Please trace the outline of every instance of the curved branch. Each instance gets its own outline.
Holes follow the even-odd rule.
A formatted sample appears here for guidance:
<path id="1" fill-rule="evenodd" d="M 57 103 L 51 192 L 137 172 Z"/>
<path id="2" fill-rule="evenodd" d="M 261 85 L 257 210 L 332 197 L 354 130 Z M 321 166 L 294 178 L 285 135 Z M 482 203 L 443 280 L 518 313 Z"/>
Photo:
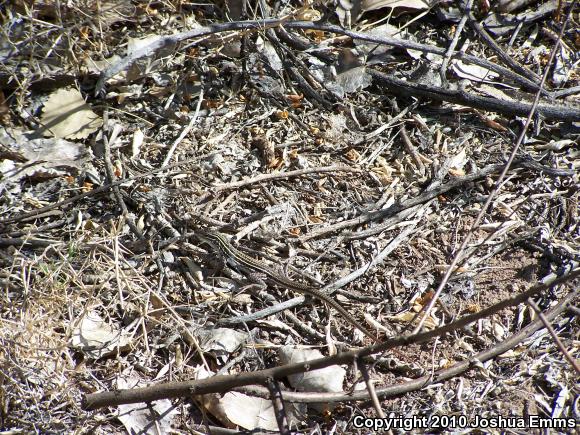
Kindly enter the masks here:
<path id="1" fill-rule="evenodd" d="M 495 357 L 504 353 L 544 326 L 543 320 L 538 318 L 518 332 L 500 343 L 475 355 L 469 360 L 460 362 L 446 369 L 435 372 L 434 376 L 429 375 L 398 384 L 376 389 L 375 392 L 378 397 L 384 399 L 415 391 L 430 385 L 447 380 L 468 370 L 472 367 L 474 362 L 479 362 L 483 363 Z M 351 401 L 355 400 L 359 401 L 372 399 L 368 391 L 363 390 L 350 394 L 339 392 L 318 393 L 283 391 L 283 399 L 286 401 L 300 403 L 334 403 Z M 578 288 L 544 314 L 544 319 L 552 320 L 567 309 L 569 305 L 580 292 Z M 269 390 L 259 386 L 246 386 L 233 389 L 236 391 L 263 398 L 269 398 Z"/>
<path id="2" fill-rule="evenodd" d="M 106 406 L 115 406 L 121 404 L 145 402 L 156 400 L 219 392 L 225 392 L 234 388 L 249 385 L 264 384 L 268 378 L 280 379 L 290 375 L 323 368 L 333 365 L 344 364 L 350 364 L 358 358 L 362 358 L 400 346 L 424 343 L 434 338 L 456 330 L 508 307 L 524 302 L 530 297 L 552 286 L 562 284 L 580 276 L 580 269 L 575 269 L 567 274 L 544 283 L 536 285 L 530 289 L 516 296 L 493 305 L 477 313 L 471 314 L 449 324 L 434 330 L 413 335 L 404 335 L 390 339 L 378 344 L 360 349 L 310 361 L 286 365 L 258 371 L 241 373 L 234 375 L 224 375 L 198 380 L 182 382 L 170 382 L 148 387 L 89 394 L 84 398 L 82 405 L 85 409 L 93 409 Z M 439 380 L 441 373 L 454 375 L 466 369 L 461 365 L 437 373 L 433 380 Z M 470 362 L 465 362 L 461 364 L 468 366 Z"/>

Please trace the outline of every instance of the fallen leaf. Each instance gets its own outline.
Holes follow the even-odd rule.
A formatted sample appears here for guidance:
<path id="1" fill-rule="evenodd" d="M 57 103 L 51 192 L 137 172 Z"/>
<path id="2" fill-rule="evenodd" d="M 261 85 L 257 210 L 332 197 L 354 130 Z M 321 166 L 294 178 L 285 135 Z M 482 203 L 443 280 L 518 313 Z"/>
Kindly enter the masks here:
<path id="1" fill-rule="evenodd" d="M 234 392 L 228 392 L 222 396 L 218 394 L 207 394 L 195 397 L 203 406 L 203 407 L 220 421 L 225 426 L 229 428 L 234 428 L 240 426 L 247 430 L 254 430 L 258 429 L 275 431 L 279 430 L 276 420 L 272 402 L 261 398 L 248 396 L 242 393 Z M 212 377 L 214 374 L 202 368 L 196 371 L 196 379 L 204 379 Z"/>
<path id="2" fill-rule="evenodd" d="M 346 372 L 341 366 L 331 366 L 325 368 L 306 372 L 288 376 L 289 383 L 299 391 L 334 392 L 339 392 L 343 391 L 343 384 Z M 319 350 L 292 346 L 282 346 L 279 351 L 280 359 L 283 364 L 295 364 L 324 357 Z"/>
<path id="3" fill-rule="evenodd" d="M 457 75 L 458 77 L 466 79 L 477 82 L 484 81 L 490 81 L 498 77 L 498 74 L 486 68 L 477 65 L 465 63 L 460 60 L 454 61 L 452 66 L 453 70 Z"/>
<path id="4" fill-rule="evenodd" d="M 362 9 L 366 11 L 370 11 L 379 9 L 385 7 L 394 8 L 421 9 L 425 9 L 429 8 L 429 2 L 425 0 L 362 0 Z"/>
<path id="5" fill-rule="evenodd" d="M 330 392 L 343 392 L 343 384 L 346 374 L 346 370 L 339 366 L 334 365 L 321 369 L 309 371 L 288 376 L 289 384 L 299 391 Z M 280 359 L 283 364 L 289 364 L 305 362 L 323 357 L 322 353 L 315 349 L 293 346 L 283 346 L 279 351 Z M 334 405 L 330 403 L 319 403 L 310 405 L 320 412 L 332 410 Z"/>
<path id="6" fill-rule="evenodd" d="M 70 346 L 81 351 L 91 358 L 98 359 L 114 353 L 120 348 L 124 348 L 130 343 L 130 337 L 123 331 L 102 319 L 97 312 L 93 311 L 86 313 L 80 320 L 78 324 L 73 330 Z"/>
<path id="7" fill-rule="evenodd" d="M 169 399 L 162 399 L 147 403 L 143 403 L 123 404 L 118 406 L 119 413 L 117 417 L 126 429 L 128 434 L 141 434 L 152 433 L 151 428 L 155 428 L 154 433 L 160 435 L 174 433 L 171 425 L 173 420 L 179 416 L 179 412 Z M 130 371 L 126 370 L 117 380 L 117 389 L 131 389 L 141 387 L 145 387 L 146 383 L 133 374 L 125 373 Z"/>
<path id="8" fill-rule="evenodd" d="M 248 334 L 243 332 L 237 331 L 227 328 L 200 329 L 200 347 L 205 352 L 211 352 L 216 356 L 227 356 L 238 349 L 248 338 Z"/>
<path id="9" fill-rule="evenodd" d="M 50 95 L 44 106 L 43 114 L 41 118 L 42 126 L 38 131 L 44 136 L 49 137 L 77 139 L 82 139 L 87 137 L 101 127 L 103 122 L 100 116 L 94 113 L 91 108 L 83 99 L 81 94 L 77 89 L 71 88 L 60 89 Z"/>

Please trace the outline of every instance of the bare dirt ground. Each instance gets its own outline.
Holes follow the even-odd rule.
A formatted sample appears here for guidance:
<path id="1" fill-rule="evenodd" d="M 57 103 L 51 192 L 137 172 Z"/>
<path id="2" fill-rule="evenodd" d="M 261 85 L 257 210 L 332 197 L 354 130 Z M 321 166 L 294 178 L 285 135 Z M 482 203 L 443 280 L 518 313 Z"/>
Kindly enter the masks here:
<path id="1" fill-rule="evenodd" d="M 236 432 L 367 433 L 389 423 L 393 433 L 544 433 L 571 433 L 577 430 L 580 411 L 578 376 L 579 206 L 580 127 L 578 5 L 571 1 L 478 3 L 402 1 L 317 2 L 247 1 L 204 2 L 80 1 L 64 2 L 16 0 L 0 3 L 0 433 L 232 433 Z M 218 230 L 242 252 L 260 261 L 267 269 L 328 293 L 383 343 L 375 343 L 325 303 L 253 275 L 199 237 L 205 229 Z"/>

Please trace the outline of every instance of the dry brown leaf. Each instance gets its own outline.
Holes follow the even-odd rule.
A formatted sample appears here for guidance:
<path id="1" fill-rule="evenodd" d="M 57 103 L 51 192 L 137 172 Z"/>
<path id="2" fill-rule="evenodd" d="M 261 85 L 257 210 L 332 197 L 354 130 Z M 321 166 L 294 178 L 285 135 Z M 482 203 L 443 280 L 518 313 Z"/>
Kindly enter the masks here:
<path id="1" fill-rule="evenodd" d="M 360 158 L 360 155 L 357 150 L 350 148 L 352 149 L 349 149 L 345 156 L 349 161 L 357 162 Z"/>
<path id="2" fill-rule="evenodd" d="M 278 430 L 273 407 L 271 401 L 255 397 L 251 397 L 241 393 L 235 392 L 228 392 L 222 396 L 218 394 L 206 394 L 195 398 L 203 405 L 205 409 L 218 419 L 226 427 L 233 428 L 240 426 L 248 430 L 260 429 L 271 430 Z M 196 372 L 196 379 L 201 379 L 210 378 L 214 374 L 202 368 Z"/>
<path id="3" fill-rule="evenodd" d="M 465 172 L 461 169 L 450 168 L 448 172 L 449 172 L 449 174 L 455 177 L 460 177 L 465 175 Z"/>
<path id="4" fill-rule="evenodd" d="M 320 224 L 324 222 L 324 220 L 318 217 L 313 215 L 309 215 L 308 218 L 309 221 L 314 224 Z"/>
<path id="5" fill-rule="evenodd" d="M 297 14 L 296 19 L 306 21 L 316 21 L 320 19 L 321 15 L 321 14 L 318 10 L 310 8 L 307 9 L 303 10 L 302 10 Z"/>
<path id="6" fill-rule="evenodd" d="M 301 232 L 299 228 L 291 228 L 287 231 L 292 235 L 294 236 L 298 236 L 302 233 Z"/>
<path id="7" fill-rule="evenodd" d="M 94 113 L 91 108 L 83 99 L 81 94 L 77 89 L 71 88 L 60 89 L 50 95 L 44 106 L 43 114 L 41 118 L 42 126 L 39 132 L 48 137 L 75 139 L 82 139 L 87 137 L 101 127 L 103 122 L 100 116 Z"/>
<path id="8" fill-rule="evenodd" d="M 413 322 L 413 324 L 417 324 L 418 320 L 416 317 L 417 312 L 419 312 L 423 308 L 419 305 L 414 305 L 412 311 L 408 311 L 400 313 L 396 315 L 390 316 L 386 318 L 394 322 L 406 324 Z M 431 330 L 436 328 L 439 324 L 436 318 L 430 315 L 424 322 L 424 326 L 427 330 Z"/>

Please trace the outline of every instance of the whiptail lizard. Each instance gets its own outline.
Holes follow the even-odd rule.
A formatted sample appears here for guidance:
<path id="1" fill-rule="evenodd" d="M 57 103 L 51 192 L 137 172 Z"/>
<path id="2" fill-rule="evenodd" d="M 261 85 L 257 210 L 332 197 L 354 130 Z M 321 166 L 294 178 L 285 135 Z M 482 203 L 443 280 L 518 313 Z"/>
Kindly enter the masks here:
<path id="1" fill-rule="evenodd" d="M 346 310 L 336 301 L 327 294 L 318 289 L 289 279 L 284 276 L 273 271 L 270 266 L 240 251 L 233 246 L 225 235 L 214 231 L 201 231 L 197 234 L 202 241 L 210 245 L 223 256 L 225 260 L 249 276 L 253 273 L 257 272 L 266 276 L 278 286 L 298 292 L 319 299 L 338 311 L 350 324 L 361 331 L 375 342 L 380 342 L 380 340 L 362 325 Z"/>

